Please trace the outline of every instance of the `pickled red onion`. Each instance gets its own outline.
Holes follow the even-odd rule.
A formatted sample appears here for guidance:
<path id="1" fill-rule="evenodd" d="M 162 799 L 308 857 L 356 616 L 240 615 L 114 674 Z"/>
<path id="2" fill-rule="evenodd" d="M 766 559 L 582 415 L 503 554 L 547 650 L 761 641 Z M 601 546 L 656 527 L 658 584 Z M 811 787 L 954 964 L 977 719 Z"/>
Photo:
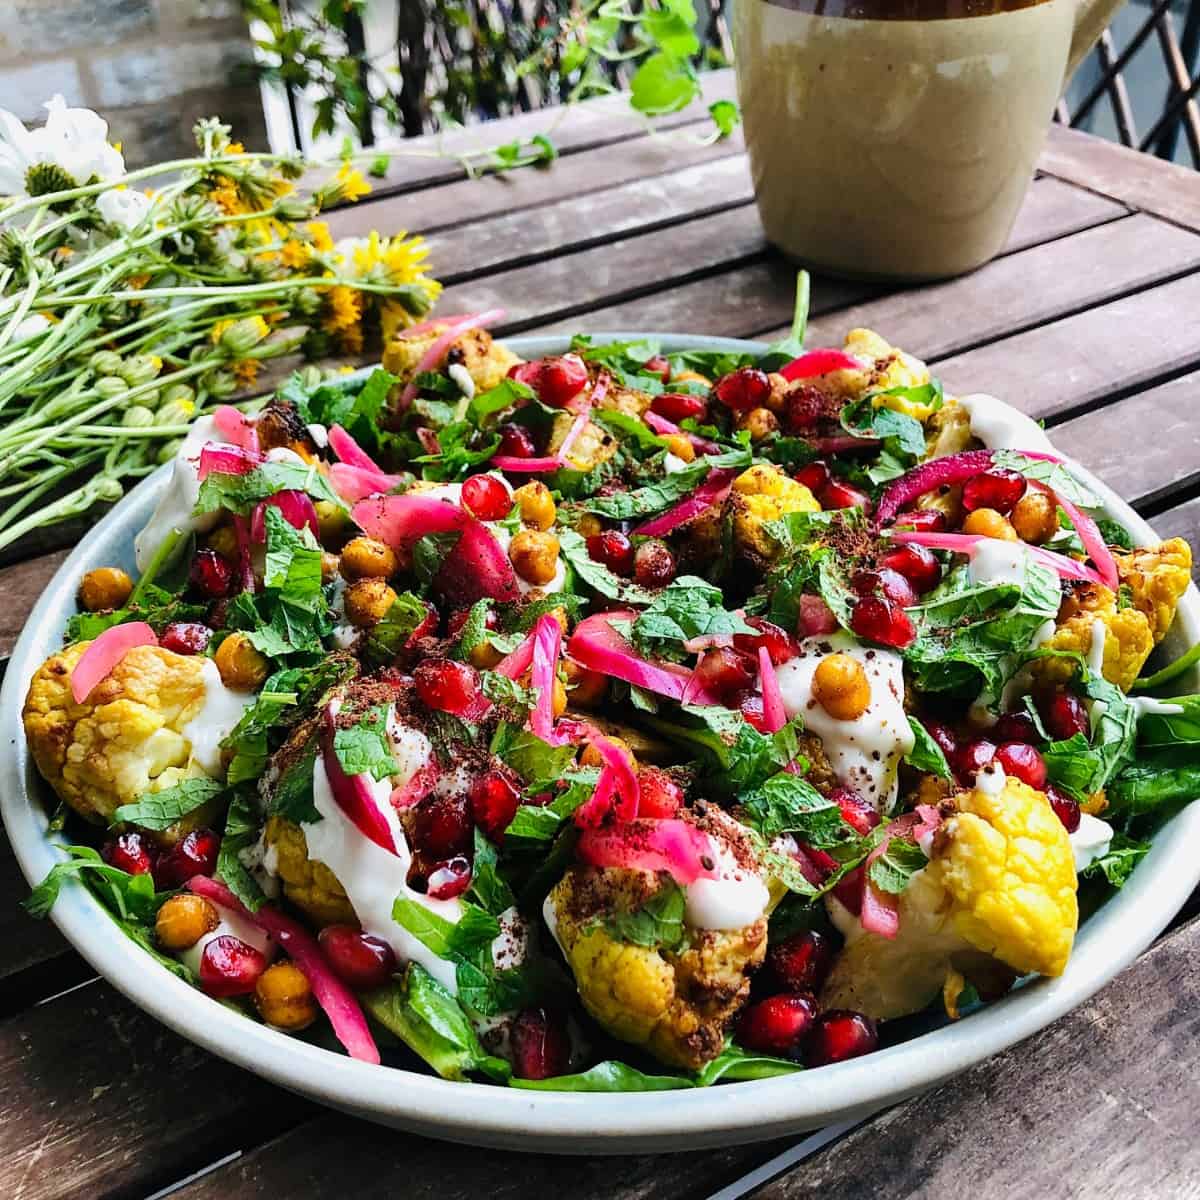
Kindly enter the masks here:
<path id="1" fill-rule="evenodd" d="M 840 370 L 852 370 L 859 371 L 863 369 L 863 363 L 842 350 L 833 348 L 818 348 L 806 352 L 779 369 L 779 373 L 790 381 L 812 378 Z"/>
<path id="2" fill-rule="evenodd" d="M 463 529 L 470 518 L 453 502 L 417 493 L 371 497 L 355 503 L 351 511 L 352 519 L 368 534 L 394 548 L 407 548 L 427 534 L 442 533 Z"/>
<path id="3" fill-rule="evenodd" d="M 531 684 L 538 692 L 538 697 L 530 716 L 530 730 L 545 741 L 553 736 L 554 716 L 554 688 L 558 661 L 561 654 L 562 628 L 552 614 L 544 614 L 537 621 L 532 632 L 533 640 L 532 651 Z"/>
<path id="4" fill-rule="evenodd" d="M 769 651 L 764 645 L 758 648 L 758 657 L 763 710 L 763 722 L 765 732 L 773 734 L 782 729 L 787 722 L 787 715 L 779 683 Z"/>
<path id="5" fill-rule="evenodd" d="M 718 468 L 710 471 L 706 480 L 689 496 L 676 506 L 635 528 L 632 533 L 644 536 L 660 536 L 693 519 L 727 497 L 738 474 L 737 468 Z"/>
<path id="6" fill-rule="evenodd" d="M 874 520 L 877 527 L 888 523 L 911 501 L 937 488 L 957 484 L 989 468 L 992 464 L 992 450 L 974 450 L 934 459 L 917 466 L 885 488 L 876 507 Z"/>
<path id="7" fill-rule="evenodd" d="M 257 545 L 266 541 L 265 514 L 267 506 L 277 508 L 288 524 L 297 529 L 308 528 L 315 537 L 319 537 L 319 523 L 315 507 L 310 497 L 305 492 L 294 490 L 283 490 L 257 504 L 251 517 L 250 540 Z"/>
<path id="8" fill-rule="evenodd" d="M 257 453 L 230 445 L 208 443 L 201 450 L 197 472 L 198 479 L 202 482 L 213 472 L 240 476 L 247 474 L 262 462 L 262 457 Z"/>
<path id="9" fill-rule="evenodd" d="M 931 549 L 941 549 L 963 554 L 970 558 L 980 541 L 995 541 L 978 535 L 889 530 L 890 539 L 898 543 L 921 545 Z M 1106 581 L 1098 572 L 1076 560 L 1031 544 L 1022 544 L 1023 550 L 1038 563 L 1054 571 L 1064 578 L 1084 580 L 1106 586 Z"/>
<path id="10" fill-rule="evenodd" d="M 504 309 L 496 308 L 458 318 L 448 325 L 423 354 L 413 370 L 410 382 L 406 384 L 399 399 L 398 408 L 402 411 L 407 409 L 419 390 L 415 381 L 417 376 L 439 366 L 450 346 L 457 338 L 474 329 L 484 327 L 503 319 L 506 314 Z"/>
<path id="11" fill-rule="evenodd" d="M 328 429 L 329 447 L 342 463 L 357 467 L 379 474 L 386 474 L 383 470 L 342 426 L 335 424 Z"/>
<path id="12" fill-rule="evenodd" d="M 1074 527 L 1086 552 L 1092 561 L 1100 578 L 1109 589 L 1115 592 L 1119 590 L 1120 580 L 1116 562 L 1103 537 L 1096 522 L 1076 505 L 1048 486 L 1035 482 L 1033 486 L 1051 496 L 1064 511 Z"/>
<path id="13" fill-rule="evenodd" d="M 73 668 L 70 679 L 72 696 L 77 704 L 82 704 L 97 684 L 107 677 L 130 651 L 140 645 L 158 646 L 158 638 L 151 626 L 144 622 L 131 622 L 112 626 L 102 632 L 90 643 Z"/>
<path id="14" fill-rule="evenodd" d="M 531 631 L 514 650 L 507 655 L 494 667 L 494 671 L 511 679 L 517 679 L 529 669 L 533 659 L 534 643 L 534 635 Z"/>
<path id="15" fill-rule="evenodd" d="M 372 495 L 386 494 L 392 491 L 404 481 L 404 477 L 375 471 L 345 463 L 330 464 L 329 471 L 331 484 L 339 496 L 348 503 L 353 504 Z"/>
<path id="16" fill-rule="evenodd" d="M 583 829 L 577 844 L 577 854 L 581 860 L 593 866 L 668 872 L 679 885 L 686 886 L 701 878 L 716 878 L 715 851 L 710 837 L 690 824 L 678 818 L 637 819 L 618 826 Z"/>
<path id="17" fill-rule="evenodd" d="M 625 752 L 607 737 L 593 732 L 588 743 L 595 747 L 603 762 L 600 776 L 593 794 L 575 813 L 576 824 L 581 828 L 597 828 L 613 813 L 619 821 L 627 822 L 636 818 L 640 802 L 640 785 L 636 774 Z M 615 797 L 616 805 L 611 804 Z"/>
<path id="18" fill-rule="evenodd" d="M 255 421 L 231 405 L 220 405 L 213 412 L 213 426 L 227 442 L 255 454 L 261 452 Z"/>
<path id="19" fill-rule="evenodd" d="M 644 423 L 656 433 L 661 435 L 674 434 L 681 434 L 689 439 L 694 447 L 703 453 L 720 453 L 721 448 L 718 444 L 694 434 L 683 431 L 678 425 L 648 409 L 642 417 Z"/>
<path id="20" fill-rule="evenodd" d="M 473 518 L 467 518 L 458 541 L 445 557 L 432 583 L 436 590 L 460 603 L 469 605 L 486 598 L 504 602 L 519 600 L 520 592 L 516 575 L 508 555 L 487 525 Z"/>

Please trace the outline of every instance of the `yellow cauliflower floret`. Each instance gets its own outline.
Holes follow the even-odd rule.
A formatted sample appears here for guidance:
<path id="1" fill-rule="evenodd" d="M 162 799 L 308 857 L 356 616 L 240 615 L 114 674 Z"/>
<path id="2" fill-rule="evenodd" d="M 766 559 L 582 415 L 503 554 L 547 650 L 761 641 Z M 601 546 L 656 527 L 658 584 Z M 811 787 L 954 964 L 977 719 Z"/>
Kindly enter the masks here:
<path id="1" fill-rule="evenodd" d="M 305 834 L 300 826 L 280 816 L 272 816 L 267 821 L 264 833 L 264 843 L 274 853 L 277 871 L 288 899 L 320 925 L 339 924 L 357 924 L 357 918 L 344 890 L 334 873 L 324 864 L 310 859 Z"/>
<path id="2" fill-rule="evenodd" d="M 923 362 L 894 347 L 879 335 L 868 329 L 860 328 L 849 331 L 843 345 L 846 352 L 862 359 L 869 360 L 872 365 L 863 372 L 865 377 L 859 388 L 859 394 L 868 391 L 883 391 L 901 387 L 908 388 L 924 386 L 930 382 L 930 372 Z M 900 396 L 878 396 L 874 402 L 876 407 L 887 407 L 923 421 L 932 416 L 935 410 L 933 404 L 916 402 Z"/>
<path id="3" fill-rule="evenodd" d="M 737 477 L 733 484 L 734 528 L 735 539 L 740 550 L 762 560 L 769 560 L 776 552 L 776 547 L 764 530 L 765 524 L 793 512 L 817 512 L 821 507 L 808 488 L 789 477 L 778 467 L 766 463 L 751 467 Z"/>
<path id="4" fill-rule="evenodd" d="M 762 962 L 766 948 L 766 919 L 737 930 L 691 930 L 689 944 L 678 952 L 617 941 L 602 924 L 602 911 L 642 902 L 658 887 L 655 875 L 643 872 L 575 867 L 571 868 L 551 893 L 547 903 L 555 914 L 556 936 L 574 976 L 581 1001 L 593 1018 L 616 1038 L 643 1047 L 663 1063 L 695 1070 L 721 1051 L 727 1025 L 749 994 L 750 974 Z"/>
<path id="5" fill-rule="evenodd" d="M 618 440 L 602 426 L 589 421 L 580 432 L 572 444 L 567 457 L 572 466 L 582 471 L 589 471 L 615 455 L 618 448 Z M 548 455 L 556 454 L 573 426 L 576 418 L 574 413 L 564 412 L 554 419 L 546 449 Z"/>
<path id="6" fill-rule="evenodd" d="M 178 782 L 187 773 L 203 773 L 190 767 L 191 746 L 182 729 L 202 708 L 205 698 L 202 658 L 180 655 L 151 645 L 131 649 L 80 705 L 72 699 L 70 674 L 90 643 L 81 641 L 52 656 L 38 670 L 31 681 L 22 715 L 28 744 L 37 767 L 58 794 L 76 812 L 94 823 L 108 823 L 118 806 L 134 802 L 138 796 Z"/>
<path id="7" fill-rule="evenodd" d="M 970 426 L 970 414 L 955 400 L 946 400 L 941 408 L 930 417 L 926 425 L 926 457 L 932 459 L 959 453 L 966 450 L 975 443 Z"/>
<path id="8" fill-rule="evenodd" d="M 1091 652 L 1096 623 L 1102 624 L 1104 630 L 1103 677 L 1127 691 L 1139 674 L 1154 645 L 1154 637 L 1148 618 L 1136 608 L 1117 609 L 1115 594 L 1097 585 L 1087 593 L 1087 607 L 1061 621 L 1055 633 L 1045 644 L 1051 650 L 1074 651 L 1086 656 Z M 1036 661 L 1032 667 L 1034 678 L 1043 683 L 1066 683 L 1076 672 L 1075 664 L 1068 659 L 1045 658 Z"/>
<path id="9" fill-rule="evenodd" d="M 476 329 L 465 333 L 451 343 L 446 352 L 445 365 L 458 362 L 465 366 L 478 391 L 486 391 L 498 385 L 505 377 L 511 367 L 523 360 L 504 345 L 494 340 L 486 330 Z M 444 331 L 447 326 L 436 325 L 415 335 L 402 333 L 390 340 L 383 350 L 382 360 L 384 367 L 406 383 L 423 355 Z"/>
<path id="10" fill-rule="evenodd" d="M 1152 548 L 1138 549 L 1128 553 L 1117 553 L 1115 557 L 1121 582 L 1129 587 L 1134 607 L 1146 616 L 1156 646 L 1163 639 L 1172 623 L 1179 600 L 1189 584 L 1192 566 L 1192 555 L 1190 545 L 1182 538 L 1173 538 Z"/>

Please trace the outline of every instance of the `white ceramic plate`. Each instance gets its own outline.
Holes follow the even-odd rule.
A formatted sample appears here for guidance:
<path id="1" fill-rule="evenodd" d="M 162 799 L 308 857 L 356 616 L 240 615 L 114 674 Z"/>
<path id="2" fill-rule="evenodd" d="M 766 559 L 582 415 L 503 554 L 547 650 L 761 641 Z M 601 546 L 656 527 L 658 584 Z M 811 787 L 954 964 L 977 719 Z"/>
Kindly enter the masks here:
<path id="1" fill-rule="evenodd" d="M 708 1146 L 772 1138 L 867 1114 L 931 1086 L 1036 1032 L 1092 995 L 1140 953 L 1167 924 L 1200 880 L 1200 805 L 1192 805 L 1160 830 L 1150 853 L 1123 889 L 1083 926 L 1065 975 L 1055 980 L 1038 980 L 962 1021 L 868 1056 L 809 1073 L 703 1089 L 637 1094 L 558 1094 L 443 1081 L 430 1075 L 368 1065 L 290 1038 L 220 1006 L 156 964 L 118 929 L 86 889 L 68 882 L 52 912 L 53 921 L 93 967 L 140 1007 L 200 1046 L 299 1094 L 383 1124 L 436 1137 L 503 1147 L 566 1153 L 626 1153 Z M 31 884 L 41 880 L 60 856 L 47 836 L 46 790 L 25 749 L 19 714 L 29 680 L 40 663 L 59 646 L 81 574 L 97 565 L 133 566 L 133 538 L 153 509 L 166 478 L 167 467 L 145 480 L 84 539 L 59 570 L 34 609 L 11 658 L 0 699 L 0 809 L 22 871 Z M 1200 596 L 1193 585 L 1184 597 L 1166 649 L 1172 658 L 1200 637 Z M 1121 499 L 1083 470 L 1079 472 L 1104 500 L 1105 508 L 1141 541 L 1153 540 L 1152 530 Z M 660 335 L 667 348 L 762 351 L 761 343 Z M 508 344 L 530 358 L 566 349 L 562 338 L 512 338 Z M 1178 691 L 1200 691 L 1195 673 Z M 598 340 L 650 335 L 598 335 Z"/>

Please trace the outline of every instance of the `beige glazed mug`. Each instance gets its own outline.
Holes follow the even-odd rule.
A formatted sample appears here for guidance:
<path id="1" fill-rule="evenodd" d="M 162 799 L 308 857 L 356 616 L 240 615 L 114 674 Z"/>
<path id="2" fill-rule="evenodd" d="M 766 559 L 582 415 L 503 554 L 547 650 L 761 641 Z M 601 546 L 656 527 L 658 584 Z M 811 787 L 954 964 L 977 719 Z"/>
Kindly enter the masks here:
<path id="1" fill-rule="evenodd" d="M 735 0 L 734 44 L 740 100 L 758 205 L 768 238 L 791 258 L 831 273 L 870 278 L 909 280 L 943 278 L 974 269 L 992 258 L 1004 244 L 1021 204 L 1064 82 L 1102 30 L 1119 0 Z"/>

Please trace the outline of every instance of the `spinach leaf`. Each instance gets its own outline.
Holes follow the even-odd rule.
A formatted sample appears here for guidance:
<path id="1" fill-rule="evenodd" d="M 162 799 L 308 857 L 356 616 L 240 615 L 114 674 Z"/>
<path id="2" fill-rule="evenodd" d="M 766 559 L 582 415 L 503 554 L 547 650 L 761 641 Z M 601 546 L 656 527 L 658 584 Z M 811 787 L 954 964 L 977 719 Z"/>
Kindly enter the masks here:
<path id="1" fill-rule="evenodd" d="M 709 1086 L 723 1080 L 729 1082 L 761 1079 L 794 1073 L 803 1069 L 800 1063 L 791 1060 L 746 1051 L 730 1042 L 719 1056 L 707 1063 L 694 1077 L 697 1086 Z"/>
<path id="2" fill-rule="evenodd" d="M 48 915 L 59 895 L 63 882 L 73 878 L 82 880 L 110 910 L 126 921 L 151 922 L 168 893 L 156 894 L 153 879 L 149 873 L 132 875 L 104 862 L 97 851 L 88 846 L 72 845 L 64 847 L 69 857 L 55 865 L 22 903 L 22 907 L 32 916 L 42 918 Z"/>
<path id="3" fill-rule="evenodd" d="M 891 894 L 899 894 L 905 890 L 914 874 L 928 865 L 928 860 L 921 848 L 910 838 L 892 837 L 883 851 L 870 865 L 868 872 L 871 881 L 882 890 Z"/>
<path id="4" fill-rule="evenodd" d="M 810 309 L 811 281 L 807 271 L 801 269 L 797 276 L 796 291 L 791 329 L 785 338 L 769 345 L 757 362 L 758 367 L 765 371 L 776 370 L 804 353 L 804 342 Z"/>
<path id="5" fill-rule="evenodd" d="M 1085 878 L 1098 878 L 1102 876 L 1113 887 L 1120 888 L 1127 880 L 1135 867 L 1150 850 L 1150 843 L 1129 838 L 1116 832 L 1108 850 L 1101 856 L 1090 863 L 1081 873 Z"/>
<path id="6" fill-rule="evenodd" d="M 618 1061 L 606 1060 L 581 1073 L 558 1076 L 537 1080 L 529 1080 L 512 1077 L 510 1086 L 530 1090 L 588 1093 L 637 1092 L 684 1089 L 694 1085 L 685 1077 L 672 1075 L 649 1075 Z"/>
<path id="7" fill-rule="evenodd" d="M 120 806 L 113 815 L 113 823 L 130 823 L 151 831 L 165 831 L 185 816 L 213 800 L 223 791 L 223 784 L 208 778 L 191 778 L 157 792 L 142 793 L 136 802 Z"/>
<path id="8" fill-rule="evenodd" d="M 1157 758 L 1132 763 L 1114 777 L 1106 790 L 1113 818 L 1122 818 L 1127 827 L 1138 819 L 1151 816 L 1156 818 L 1168 816 L 1181 806 L 1200 796 L 1200 763 L 1182 761 L 1169 757 L 1163 759 Z"/>
<path id="9" fill-rule="evenodd" d="M 466 422 L 479 428 L 485 425 L 488 418 L 514 407 L 521 403 L 534 399 L 535 394 L 530 387 L 514 379 L 506 378 L 492 388 L 475 394 L 469 402 L 466 413 Z"/>
<path id="10" fill-rule="evenodd" d="M 1051 742 L 1042 752 L 1050 781 L 1081 801 L 1103 788 L 1131 756 L 1137 731 L 1136 710 L 1119 688 L 1098 675 L 1089 673 L 1081 686 L 1086 696 L 1094 701 L 1093 714 L 1100 712 L 1090 740 L 1077 733 L 1065 740 Z"/>
<path id="11" fill-rule="evenodd" d="M 198 499 L 193 512 L 197 515 L 222 510 L 248 516 L 258 503 L 282 491 L 289 490 L 305 492 L 315 500 L 325 501 L 341 509 L 346 507 L 314 464 L 268 461 L 257 466 L 242 476 L 216 471 L 210 473 L 200 485 Z"/>
<path id="12" fill-rule="evenodd" d="M 259 886 L 239 856 L 258 839 L 261 822 L 250 791 L 238 790 L 229 807 L 219 852 L 216 874 L 248 909 L 255 912 L 265 899 Z"/>
<path id="13" fill-rule="evenodd" d="M 934 741 L 922 723 L 910 715 L 908 719 L 914 738 L 914 747 L 905 757 L 905 761 L 918 770 L 933 774 L 945 779 L 953 778 L 942 748 Z"/>

